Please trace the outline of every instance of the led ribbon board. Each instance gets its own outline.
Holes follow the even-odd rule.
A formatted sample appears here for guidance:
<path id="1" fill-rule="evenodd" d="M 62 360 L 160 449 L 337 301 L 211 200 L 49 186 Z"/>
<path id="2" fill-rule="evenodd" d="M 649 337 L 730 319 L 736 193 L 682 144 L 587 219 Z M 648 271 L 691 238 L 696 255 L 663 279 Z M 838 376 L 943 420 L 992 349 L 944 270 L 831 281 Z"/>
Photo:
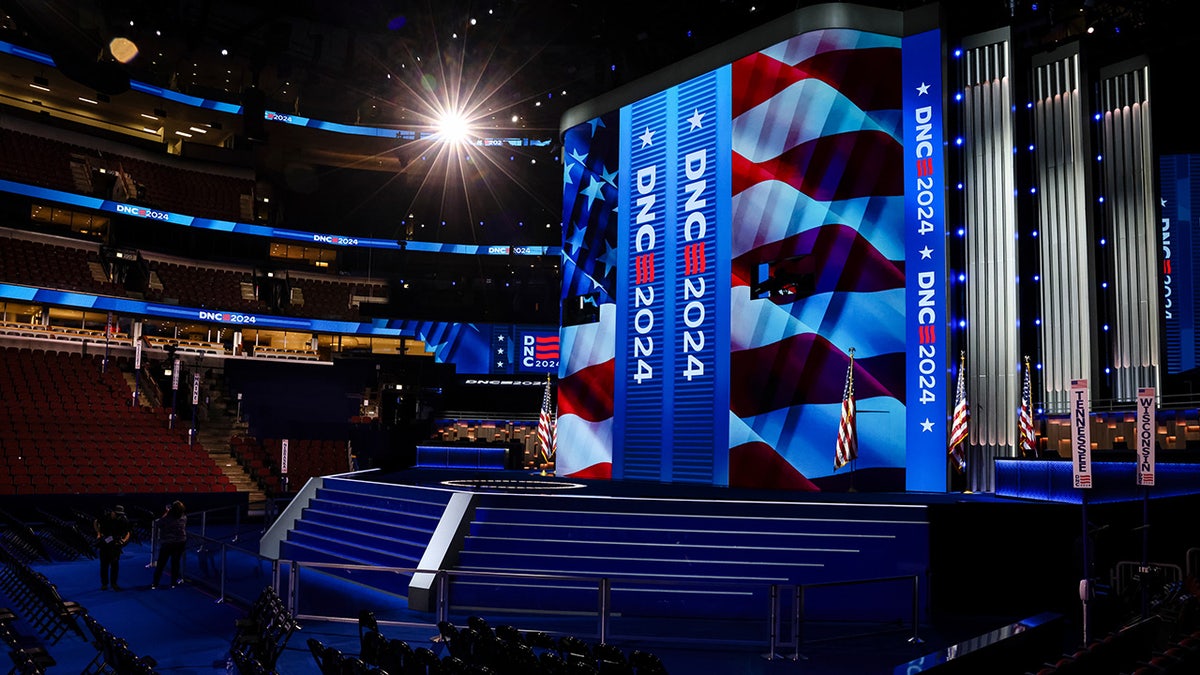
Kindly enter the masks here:
<path id="1" fill-rule="evenodd" d="M 291 331 L 295 332 L 390 337 L 411 337 L 422 341 L 438 362 L 453 364 L 459 374 L 497 374 L 546 373 L 556 369 L 559 361 L 558 333 L 553 327 L 526 325 L 452 323 L 395 319 L 376 319 L 366 322 L 324 320 L 184 307 L 129 299 L 0 283 L 0 301 L 10 301 L 189 322 L 227 325 L 232 327 Z M 493 349 L 497 342 L 517 345 L 497 358 Z"/>
<path id="2" fill-rule="evenodd" d="M 187 227 L 339 247 L 369 248 L 466 255 L 531 256 L 558 255 L 558 247 L 543 246 L 469 245 L 358 237 L 302 231 L 185 215 L 122 202 L 91 197 L 0 179 L 0 190 L 7 192 L 81 208 L 152 220 Z"/>

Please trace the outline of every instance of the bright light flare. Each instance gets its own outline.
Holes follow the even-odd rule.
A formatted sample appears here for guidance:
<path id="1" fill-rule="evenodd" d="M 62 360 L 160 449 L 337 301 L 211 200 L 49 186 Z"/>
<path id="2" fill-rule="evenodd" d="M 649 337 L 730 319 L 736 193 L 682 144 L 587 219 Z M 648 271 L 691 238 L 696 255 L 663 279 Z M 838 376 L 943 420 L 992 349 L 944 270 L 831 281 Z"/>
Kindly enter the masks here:
<path id="1" fill-rule="evenodd" d="M 466 142 L 471 132 L 470 123 L 461 113 L 451 112 L 443 114 L 437 121 L 436 127 L 438 140 L 445 143 L 458 144 Z"/>

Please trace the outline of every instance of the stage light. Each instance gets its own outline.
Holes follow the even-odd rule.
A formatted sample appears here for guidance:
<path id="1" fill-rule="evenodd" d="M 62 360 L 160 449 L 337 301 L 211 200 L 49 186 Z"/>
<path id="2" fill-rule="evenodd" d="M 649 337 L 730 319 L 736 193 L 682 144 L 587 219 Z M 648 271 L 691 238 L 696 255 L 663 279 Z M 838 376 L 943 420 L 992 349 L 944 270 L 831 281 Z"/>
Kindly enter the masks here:
<path id="1" fill-rule="evenodd" d="M 459 144 L 466 141 L 470 131 L 469 124 L 465 117 L 458 113 L 451 112 L 443 115 L 437 122 L 437 138 L 443 142 Z"/>

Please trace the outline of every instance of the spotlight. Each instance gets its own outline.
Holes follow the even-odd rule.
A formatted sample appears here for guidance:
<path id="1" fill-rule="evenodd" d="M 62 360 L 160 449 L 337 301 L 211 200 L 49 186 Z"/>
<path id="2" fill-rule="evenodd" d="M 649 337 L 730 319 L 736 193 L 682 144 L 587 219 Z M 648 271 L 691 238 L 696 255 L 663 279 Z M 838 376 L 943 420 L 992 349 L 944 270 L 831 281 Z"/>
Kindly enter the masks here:
<path id="1" fill-rule="evenodd" d="M 470 131 L 468 120 L 459 113 L 454 112 L 450 112 L 443 115 L 437 122 L 437 138 L 443 142 L 458 144 L 466 141 Z"/>

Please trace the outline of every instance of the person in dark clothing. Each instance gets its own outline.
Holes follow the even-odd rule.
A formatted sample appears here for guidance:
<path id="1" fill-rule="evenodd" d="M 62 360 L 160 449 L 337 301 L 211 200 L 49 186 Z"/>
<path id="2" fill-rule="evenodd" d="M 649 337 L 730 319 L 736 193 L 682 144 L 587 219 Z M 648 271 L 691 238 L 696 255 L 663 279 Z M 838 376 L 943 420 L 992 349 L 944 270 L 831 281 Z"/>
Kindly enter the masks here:
<path id="1" fill-rule="evenodd" d="M 159 551 L 151 588 L 155 589 L 159 587 L 164 570 L 169 562 L 173 587 L 182 583 L 181 564 L 187 541 L 186 521 L 187 522 L 184 504 L 176 499 L 154 523 L 158 533 Z"/>
<path id="2" fill-rule="evenodd" d="M 121 590 L 118 581 L 120 558 L 124 547 L 128 542 L 132 533 L 130 524 L 121 505 L 116 505 L 94 521 L 96 540 L 99 549 L 101 589 L 106 591 L 110 586 L 115 590 Z"/>

